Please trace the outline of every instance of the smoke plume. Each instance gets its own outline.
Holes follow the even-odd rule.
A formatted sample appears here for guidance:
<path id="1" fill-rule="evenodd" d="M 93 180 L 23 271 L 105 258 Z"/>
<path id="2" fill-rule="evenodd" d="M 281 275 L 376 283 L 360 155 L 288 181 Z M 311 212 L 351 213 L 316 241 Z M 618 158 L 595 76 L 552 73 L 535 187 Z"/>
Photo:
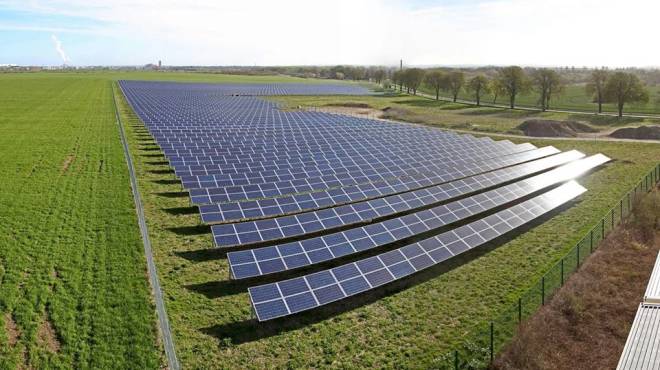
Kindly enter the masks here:
<path id="1" fill-rule="evenodd" d="M 62 46 L 62 44 L 60 40 L 55 36 L 57 35 L 52 34 L 51 37 L 53 41 L 55 48 L 57 52 L 60 56 L 62 60 L 63 64 L 67 64 L 71 61 L 70 60 L 67 55 Z"/>

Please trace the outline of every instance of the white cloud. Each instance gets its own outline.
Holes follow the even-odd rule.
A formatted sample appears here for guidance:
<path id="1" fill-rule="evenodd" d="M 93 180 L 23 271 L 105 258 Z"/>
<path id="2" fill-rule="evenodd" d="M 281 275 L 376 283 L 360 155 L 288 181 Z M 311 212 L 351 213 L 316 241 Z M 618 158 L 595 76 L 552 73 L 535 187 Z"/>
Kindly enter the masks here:
<path id="1" fill-rule="evenodd" d="M 144 46 L 136 59 L 161 59 L 168 64 L 256 64 L 263 65 L 286 64 L 396 64 L 401 56 L 408 64 L 513 64 L 538 65 L 660 65 L 660 49 L 654 47 L 655 18 L 660 12 L 660 2 L 649 0 L 612 1 L 572 0 L 503 0 L 461 3 L 413 8 L 403 0 L 319 1 L 315 0 L 243 1 L 192 0 L 185 2 L 170 0 L 126 0 L 110 1 L 88 0 L 58 0 L 0 1 L 0 8 L 19 10 L 44 15 L 56 15 L 96 22 L 89 32 L 115 35 L 114 39 L 129 43 L 139 41 Z M 114 45 L 107 45 L 109 54 Z M 65 28 L 69 25 L 50 25 Z"/>

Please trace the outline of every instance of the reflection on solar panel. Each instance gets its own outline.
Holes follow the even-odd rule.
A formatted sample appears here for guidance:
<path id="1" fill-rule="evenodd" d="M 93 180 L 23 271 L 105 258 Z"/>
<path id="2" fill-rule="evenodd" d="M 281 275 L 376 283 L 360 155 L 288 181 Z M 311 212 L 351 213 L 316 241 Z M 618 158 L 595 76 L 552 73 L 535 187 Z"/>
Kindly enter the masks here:
<path id="1" fill-rule="evenodd" d="M 641 303 L 638 309 L 617 367 L 617 370 L 629 370 L 634 369 L 643 370 L 660 368 L 660 341 L 658 337 L 658 333 L 660 326 L 660 305 Z"/>
<path id="2" fill-rule="evenodd" d="M 296 242 L 250 250 L 231 252 L 227 255 L 233 277 L 239 279 L 275 273 L 311 265 L 377 248 L 443 227 L 504 205 L 554 185 L 573 178 L 606 162 L 610 159 L 600 154 L 579 161 L 573 162 L 551 171 L 502 187 L 447 204 L 366 226 Z"/>
<path id="3" fill-rule="evenodd" d="M 519 227 L 552 210 L 583 193 L 586 189 L 572 181 L 555 189 L 524 202 L 450 231 L 422 241 L 369 258 L 330 269 L 283 281 L 249 288 L 249 294 L 258 320 L 263 321 L 311 309 L 373 289 L 430 267 L 483 244 Z"/>
<path id="4" fill-rule="evenodd" d="M 230 224 L 216 225 L 212 227 L 215 242 L 217 246 L 226 247 L 262 242 L 322 231 L 329 231 L 336 228 L 375 220 L 396 214 L 406 212 L 481 190 L 542 171 L 583 157 L 582 152 L 570 151 L 542 159 L 459 180 L 414 191 L 372 200 L 354 203 L 329 209 L 270 219 Z"/>
<path id="5" fill-rule="evenodd" d="M 144 123 L 199 212 L 203 223 L 210 224 L 216 247 L 259 247 L 233 251 L 227 254 L 233 278 L 244 279 L 307 267 L 321 269 L 320 263 L 332 260 L 337 264 L 352 258 L 354 262 L 291 279 L 248 289 L 257 318 L 262 321 L 310 309 L 369 290 L 419 271 L 483 244 L 562 205 L 585 190 L 574 182 L 562 183 L 609 160 L 601 155 L 588 157 L 577 151 L 561 152 L 555 148 L 493 140 L 425 127 L 319 112 L 286 110 L 259 96 L 297 94 L 325 95 L 330 94 L 370 94 L 362 86 L 342 84 L 271 84 L 239 85 L 120 81 L 120 86 L 132 108 Z M 360 260 L 357 254 L 367 251 L 381 254 Z"/>
<path id="6" fill-rule="evenodd" d="M 249 202 L 235 202 L 200 206 L 200 214 L 204 223 L 216 223 L 247 218 L 261 218 L 300 212 L 305 210 L 318 209 L 402 193 L 435 185 L 467 177 L 555 154 L 560 151 L 552 147 L 545 147 L 540 149 L 518 153 L 495 159 L 490 159 L 460 167 L 454 167 L 426 178 L 405 176 L 384 181 L 337 188 L 331 190 L 314 192 Z M 208 189 L 197 189 L 207 194 L 201 196 L 197 190 L 191 190 L 191 198 L 202 197 L 206 200 L 213 201 L 213 195 L 209 193 Z"/>

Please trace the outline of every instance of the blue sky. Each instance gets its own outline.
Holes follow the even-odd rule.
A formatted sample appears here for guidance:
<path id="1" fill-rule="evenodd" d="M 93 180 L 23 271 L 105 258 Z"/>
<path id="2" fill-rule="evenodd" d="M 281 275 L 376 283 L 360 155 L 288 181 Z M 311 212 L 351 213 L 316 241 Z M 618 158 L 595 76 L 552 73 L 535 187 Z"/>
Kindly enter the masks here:
<path id="1" fill-rule="evenodd" d="M 397 64 L 400 57 L 409 65 L 473 65 L 494 64 L 607 66 L 660 66 L 660 50 L 654 47 L 655 18 L 660 12 L 658 1 L 630 0 L 624 3 L 608 0 L 415 0 L 337 0 L 333 1 L 297 0 L 261 1 L 177 0 L 0 0 L 0 64 L 43 65 L 60 65 L 66 57 L 70 65 L 140 65 L 160 60 L 171 65 L 255 65 L 330 64 Z M 64 54 L 57 52 L 58 41 Z"/>

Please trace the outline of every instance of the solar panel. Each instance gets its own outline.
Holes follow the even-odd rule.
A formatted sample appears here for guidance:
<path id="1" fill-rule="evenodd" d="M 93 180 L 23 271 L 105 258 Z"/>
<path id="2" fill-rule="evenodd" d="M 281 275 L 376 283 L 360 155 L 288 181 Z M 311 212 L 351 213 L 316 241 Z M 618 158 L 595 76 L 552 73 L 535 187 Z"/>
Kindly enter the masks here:
<path id="1" fill-rule="evenodd" d="M 377 248 L 452 224 L 515 201 L 551 186 L 564 182 L 607 162 L 610 159 L 600 154 L 582 160 L 576 161 L 542 174 L 502 187 L 453 202 L 370 225 L 299 241 L 255 249 L 227 253 L 232 277 L 238 279 L 266 275 L 320 263 Z M 253 234 L 244 228 L 238 228 L 247 233 L 239 233 L 239 239 Z"/>
<path id="2" fill-rule="evenodd" d="M 450 168 L 429 178 L 411 177 L 402 177 L 384 181 L 295 195 L 243 202 L 232 202 L 222 203 L 227 197 L 223 190 L 216 199 L 213 189 L 197 189 L 190 192 L 194 204 L 198 204 L 202 221 L 209 224 L 236 221 L 243 219 L 256 219 L 296 213 L 308 210 L 319 209 L 407 192 L 444 183 L 545 157 L 560 152 L 555 147 L 545 147 L 540 149 L 518 153 L 495 159 L 488 159 L 461 167 Z"/>
<path id="3" fill-rule="evenodd" d="M 305 311 L 353 296 L 403 278 L 486 243 L 539 217 L 578 196 L 587 190 L 572 181 L 555 189 L 519 204 L 455 229 L 407 246 L 358 261 L 299 277 L 248 288 L 250 299 L 258 320 L 264 321 Z"/>
<path id="4" fill-rule="evenodd" d="M 247 221 L 240 223 L 213 225 L 212 232 L 216 246 L 228 247 L 269 241 L 322 231 L 330 231 L 337 228 L 375 220 L 403 212 L 407 212 L 481 190 L 529 175 L 584 157 L 579 151 L 569 151 L 534 161 L 422 189 L 381 198 L 339 206 L 334 208 L 302 213 L 265 220 Z M 242 236 L 243 232 L 252 233 L 247 238 Z"/>

